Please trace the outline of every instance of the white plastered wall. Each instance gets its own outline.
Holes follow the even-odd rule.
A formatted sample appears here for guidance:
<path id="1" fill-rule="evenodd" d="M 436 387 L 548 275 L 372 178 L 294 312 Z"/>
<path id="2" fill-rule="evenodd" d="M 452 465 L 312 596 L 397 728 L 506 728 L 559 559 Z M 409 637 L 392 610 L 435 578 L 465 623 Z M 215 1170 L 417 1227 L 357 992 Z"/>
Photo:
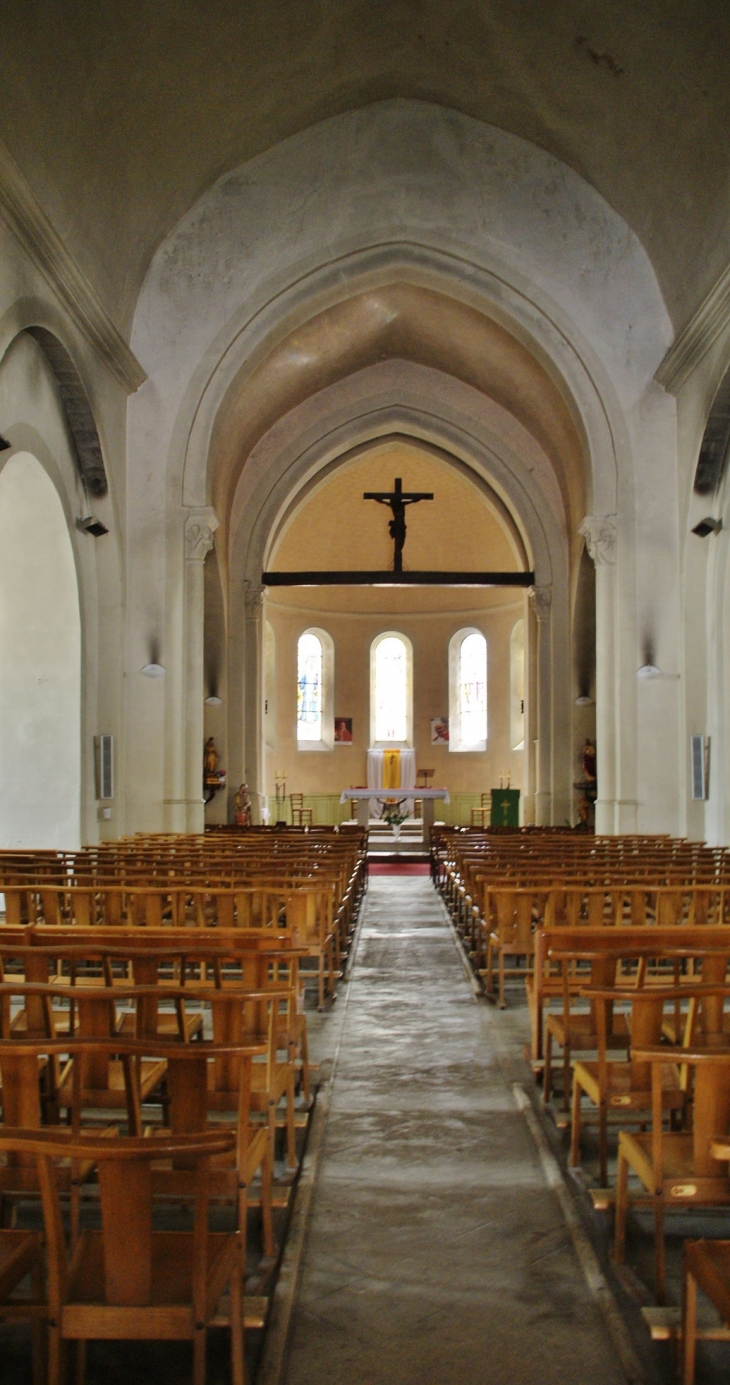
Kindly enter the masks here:
<path id="1" fill-rule="evenodd" d="M 651 266 L 638 240 L 610 207 L 576 173 L 524 140 L 429 104 L 391 100 L 335 118 L 291 138 L 219 182 L 202 197 L 155 255 L 137 309 L 131 345 L 150 377 L 129 404 L 128 625 L 130 826 L 196 825 L 201 815 L 189 772 L 199 754 L 195 717 L 186 717 L 186 699 L 203 695 L 203 672 L 190 667 L 186 525 L 209 504 L 208 454 L 213 425 L 231 379 L 297 320 L 383 276 L 409 275 L 479 304 L 533 348 L 571 402 L 585 435 L 589 462 L 585 493 L 594 518 L 615 517 L 615 560 L 600 581 L 604 595 L 597 638 L 611 650 L 598 689 L 599 773 L 602 743 L 610 747 L 602 821 L 607 830 L 679 830 L 680 818 L 678 724 L 683 672 L 679 640 L 678 507 L 674 402 L 652 380 L 673 333 Z M 678 690 L 663 688 L 652 703 L 637 700 L 636 672 L 641 660 L 642 621 L 651 618 Z M 136 676 L 157 641 L 168 676 L 144 687 Z M 244 718 L 243 678 L 232 698 L 229 748 L 234 759 L 235 720 Z M 647 562 L 637 557 L 647 522 L 651 540 Z M 652 734 L 672 750 L 657 753 Z"/>

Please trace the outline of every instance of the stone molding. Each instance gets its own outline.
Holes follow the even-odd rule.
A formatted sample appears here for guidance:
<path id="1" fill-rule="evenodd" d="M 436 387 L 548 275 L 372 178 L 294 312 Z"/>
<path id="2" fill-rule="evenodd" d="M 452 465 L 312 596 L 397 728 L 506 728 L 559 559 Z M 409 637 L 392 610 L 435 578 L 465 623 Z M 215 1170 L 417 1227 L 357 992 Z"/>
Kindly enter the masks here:
<path id="1" fill-rule="evenodd" d="M 595 566 L 613 565 L 615 561 L 616 533 L 616 516 L 586 516 L 579 526 L 579 533 L 584 537 L 589 555 Z"/>
<path id="2" fill-rule="evenodd" d="M 192 562 L 202 562 L 213 547 L 214 541 L 214 532 L 220 523 L 211 506 L 204 508 L 189 511 L 185 524 L 185 537 L 186 559 Z"/>
<path id="3" fill-rule="evenodd" d="M 60 301 L 95 352 L 128 395 L 134 393 L 147 378 L 145 371 L 111 319 L 96 292 L 76 263 L 41 206 L 27 181 L 5 146 L 0 142 L 0 214 L 26 253 L 43 275 Z"/>
<path id="4" fill-rule="evenodd" d="M 693 371 L 719 337 L 730 325 L 730 265 L 722 273 L 688 323 L 676 337 L 655 373 L 655 380 L 671 393 L 677 395 Z"/>
<path id="5" fill-rule="evenodd" d="M 539 622 L 545 621 L 549 618 L 552 604 L 552 591 L 550 587 L 532 587 L 529 591 L 529 599 L 536 617 Z"/>

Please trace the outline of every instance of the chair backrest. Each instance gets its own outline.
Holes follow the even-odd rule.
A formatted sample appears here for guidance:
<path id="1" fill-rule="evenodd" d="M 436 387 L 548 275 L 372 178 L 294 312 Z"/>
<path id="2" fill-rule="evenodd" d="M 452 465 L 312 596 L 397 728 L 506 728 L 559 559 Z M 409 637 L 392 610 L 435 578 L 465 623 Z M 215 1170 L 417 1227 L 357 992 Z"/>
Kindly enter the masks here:
<path id="1" fill-rule="evenodd" d="M 713 1139 L 727 1136 L 730 1125 L 730 1051 L 726 1062 L 698 1063 L 694 1070 L 693 1135 L 694 1172 L 699 1176 L 717 1176 L 727 1172 L 727 1163 L 718 1161 L 712 1157 L 710 1146 Z"/>
<path id="2" fill-rule="evenodd" d="M 195 1199 L 193 1299 L 201 1321 L 204 1316 L 204 1304 L 200 1296 L 205 1284 L 207 1266 L 208 1170 L 210 1157 L 231 1152 L 235 1146 L 234 1133 L 215 1131 L 188 1136 L 144 1138 L 84 1135 L 70 1137 L 65 1130 L 50 1128 L 40 1130 L 0 1127 L 0 1151 L 30 1156 L 36 1160 L 43 1207 L 48 1263 L 50 1313 L 57 1314 L 68 1295 L 68 1261 L 59 1194 L 58 1162 L 77 1159 L 97 1165 L 100 1197 L 105 1301 L 110 1306 L 144 1307 L 151 1304 L 152 1268 L 152 1162 L 186 1159 L 195 1174 Z"/>

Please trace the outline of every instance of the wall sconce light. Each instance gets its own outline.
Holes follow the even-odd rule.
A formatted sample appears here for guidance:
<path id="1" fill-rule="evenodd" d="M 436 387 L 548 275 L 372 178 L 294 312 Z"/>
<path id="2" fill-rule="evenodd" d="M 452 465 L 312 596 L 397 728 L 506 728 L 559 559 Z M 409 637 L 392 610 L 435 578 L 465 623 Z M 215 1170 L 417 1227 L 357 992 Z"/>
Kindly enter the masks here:
<path id="1" fill-rule="evenodd" d="M 76 527 L 82 532 L 88 533 L 95 537 L 99 537 L 108 534 L 109 530 L 97 517 L 90 515 L 76 521 Z"/>
<path id="2" fill-rule="evenodd" d="M 577 706 L 584 707 L 594 705 L 594 699 L 587 695 L 583 694 L 576 699 L 575 705 Z"/>
<path id="3" fill-rule="evenodd" d="M 147 663 L 141 670 L 142 674 L 150 678 L 157 678 L 163 675 L 166 670 L 160 663 Z"/>
<path id="4" fill-rule="evenodd" d="M 705 538 L 711 534 L 719 532 L 723 528 L 722 520 L 711 517 L 706 517 L 693 527 L 692 532 L 701 538 Z"/>
<path id="5" fill-rule="evenodd" d="M 204 701 L 206 706 L 218 706 L 222 705 L 222 699 L 214 694 L 205 698 Z"/>
<path id="6" fill-rule="evenodd" d="M 641 678 L 645 680 L 657 678 L 662 676 L 662 671 L 659 667 L 652 663 L 646 663 L 637 670 L 637 677 Z"/>

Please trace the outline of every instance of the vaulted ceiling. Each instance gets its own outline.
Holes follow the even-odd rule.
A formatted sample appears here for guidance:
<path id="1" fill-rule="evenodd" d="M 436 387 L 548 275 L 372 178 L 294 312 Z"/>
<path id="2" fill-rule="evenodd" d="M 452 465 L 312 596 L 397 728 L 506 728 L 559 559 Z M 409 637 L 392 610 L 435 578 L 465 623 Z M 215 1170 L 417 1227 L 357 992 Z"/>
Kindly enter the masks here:
<path id="1" fill-rule="evenodd" d="M 140 0 L 4 0 L 0 14 L 0 137 L 26 176 L 37 198 L 123 332 L 128 332 L 139 288 L 156 246 L 216 177 L 318 120 L 390 96 L 437 102 L 523 136 L 567 162 L 595 187 L 636 232 L 651 258 L 676 328 L 684 324 L 730 259 L 730 163 L 726 152 L 730 122 L 730 5 L 717 0 L 385 0 Z"/>

